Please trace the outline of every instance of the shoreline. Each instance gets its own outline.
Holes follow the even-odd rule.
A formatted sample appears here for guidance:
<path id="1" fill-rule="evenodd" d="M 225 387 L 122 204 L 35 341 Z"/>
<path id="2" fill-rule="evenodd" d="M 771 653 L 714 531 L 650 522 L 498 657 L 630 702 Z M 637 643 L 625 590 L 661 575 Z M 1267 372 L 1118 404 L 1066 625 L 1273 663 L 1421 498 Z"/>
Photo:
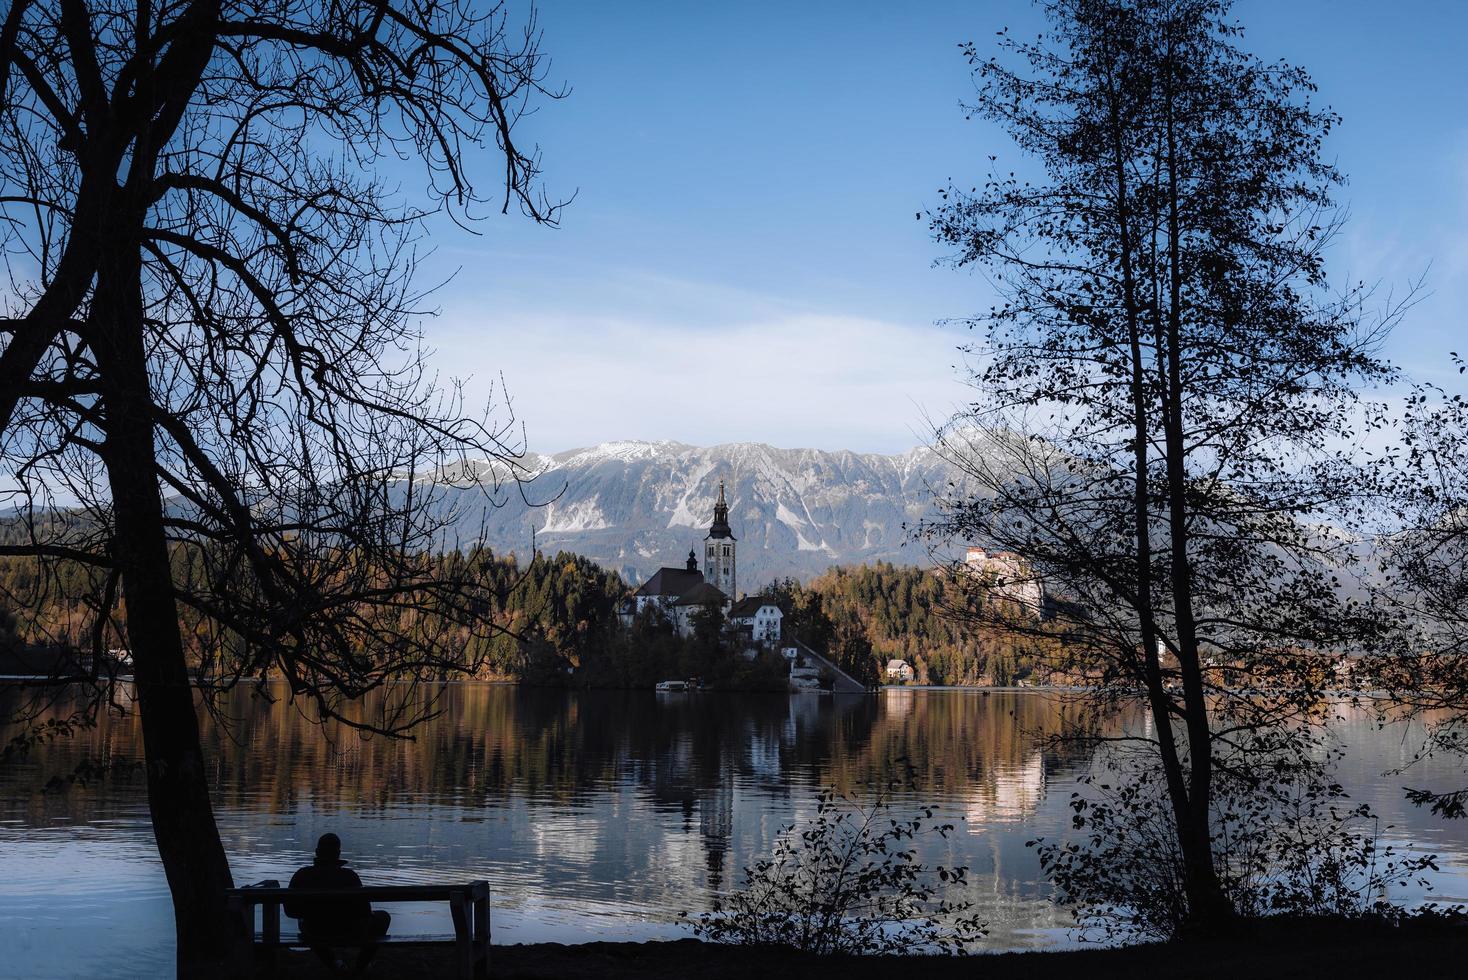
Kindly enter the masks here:
<path id="1" fill-rule="evenodd" d="M 1468 954 L 1468 928 L 1454 921 L 1398 927 L 1362 922 L 1318 923 L 1257 923 L 1232 939 L 1043 951 L 977 952 L 968 956 L 903 955 L 818 957 L 781 949 L 714 945 L 693 939 L 639 942 L 535 943 L 492 947 L 490 976 L 532 980 L 676 980 L 693 975 L 703 980 L 740 980 L 752 976 L 798 980 L 891 980 L 895 977 L 919 976 L 926 980 L 1047 980 L 1136 980 L 1137 976 L 1228 980 L 1296 977 L 1377 978 L 1397 972 L 1420 976 L 1455 976 Z M 368 975 L 436 980 L 455 977 L 452 947 L 393 947 L 385 944 Z M 331 975 L 308 953 L 297 951 L 280 956 L 278 976 L 316 980 Z"/>

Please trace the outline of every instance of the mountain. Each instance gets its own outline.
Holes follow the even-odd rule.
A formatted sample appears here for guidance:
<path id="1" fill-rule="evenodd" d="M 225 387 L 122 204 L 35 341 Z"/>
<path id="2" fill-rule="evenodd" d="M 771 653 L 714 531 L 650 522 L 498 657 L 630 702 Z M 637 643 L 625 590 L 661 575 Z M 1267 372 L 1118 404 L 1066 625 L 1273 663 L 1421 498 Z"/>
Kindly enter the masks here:
<path id="1" fill-rule="evenodd" d="M 910 541 L 906 528 L 929 512 L 933 488 L 950 478 L 948 467 L 930 450 L 922 447 L 894 456 L 808 449 L 781 449 L 755 442 L 699 447 L 673 442 L 611 442 L 548 456 L 532 455 L 524 463 L 535 476 L 519 490 L 511 483 L 496 495 L 499 506 L 487 506 L 480 491 L 446 489 L 444 504 L 453 507 L 457 529 L 464 540 L 474 538 L 482 525 L 489 545 L 499 552 L 527 553 L 534 527 L 535 546 L 545 553 L 563 549 L 581 554 L 638 582 L 661 565 L 683 565 L 691 547 L 700 555 L 721 480 L 725 483 L 737 548 L 739 591 L 753 591 L 773 578 L 791 575 L 807 579 L 833 565 L 879 560 L 921 565 L 929 559 L 922 543 Z"/>

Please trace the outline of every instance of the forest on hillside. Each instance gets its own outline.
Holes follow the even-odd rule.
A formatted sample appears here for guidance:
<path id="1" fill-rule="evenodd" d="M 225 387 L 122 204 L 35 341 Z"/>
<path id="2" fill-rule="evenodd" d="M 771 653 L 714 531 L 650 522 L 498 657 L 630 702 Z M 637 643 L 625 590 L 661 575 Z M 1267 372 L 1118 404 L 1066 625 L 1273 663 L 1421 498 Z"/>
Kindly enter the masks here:
<path id="1" fill-rule="evenodd" d="M 976 623 L 974 604 L 982 600 L 973 583 L 931 569 L 880 562 L 872 564 L 834 567 L 804 585 L 795 579 L 778 580 L 769 590 L 786 610 L 787 630 L 816 649 L 828 649 L 843 669 L 862 680 L 887 680 L 880 673 L 890 659 L 904 660 L 914 667 L 916 684 L 1006 686 L 1029 679 L 1041 657 L 1041 645 L 1057 641 L 999 629 L 994 622 Z"/>

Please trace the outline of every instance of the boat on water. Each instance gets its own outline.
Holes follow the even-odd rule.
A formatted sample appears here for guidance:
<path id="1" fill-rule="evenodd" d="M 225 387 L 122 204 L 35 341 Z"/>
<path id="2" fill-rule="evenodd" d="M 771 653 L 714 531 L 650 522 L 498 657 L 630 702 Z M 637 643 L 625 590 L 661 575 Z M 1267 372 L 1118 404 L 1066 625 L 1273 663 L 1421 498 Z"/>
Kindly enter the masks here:
<path id="1" fill-rule="evenodd" d="M 695 693 L 701 690 L 701 683 L 696 680 L 666 680 L 656 684 L 655 689 L 656 693 Z"/>

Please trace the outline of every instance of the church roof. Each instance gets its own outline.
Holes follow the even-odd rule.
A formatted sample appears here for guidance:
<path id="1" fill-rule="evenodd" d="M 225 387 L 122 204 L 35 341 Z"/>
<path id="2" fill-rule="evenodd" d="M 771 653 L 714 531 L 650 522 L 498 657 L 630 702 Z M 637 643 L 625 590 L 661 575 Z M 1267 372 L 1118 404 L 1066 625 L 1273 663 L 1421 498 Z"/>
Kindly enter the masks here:
<path id="1" fill-rule="evenodd" d="M 723 604 L 728 598 L 721 590 L 705 582 L 696 586 L 673 603 L 677 606 L 703 605 L 713 603 Z"/>
<path id="2" fill-rule="evenodd" d="M 714 508 L 714 516 L 706 538 L 717 539 L 734 539 L 728 520 L 728 507 L 725 497 L 724 483 L 721 479 L 719 489 L 719 496 Z"/>
<path id="3" fill-rule="evenodd" d="M 749 617 L 755 616 L 760 609 L 766 606 L 772 606 L 779 608 L 778 602 L 767 596 L 747 596 L 735 603 L 729 613 L 730 618 Z"/>
<path id="4" fill-rule="evenodd" d="M 635 596 L 683 596 L 705 582 L 701 572 L 684 568 L 661 567 L 636 591 Z"/>

